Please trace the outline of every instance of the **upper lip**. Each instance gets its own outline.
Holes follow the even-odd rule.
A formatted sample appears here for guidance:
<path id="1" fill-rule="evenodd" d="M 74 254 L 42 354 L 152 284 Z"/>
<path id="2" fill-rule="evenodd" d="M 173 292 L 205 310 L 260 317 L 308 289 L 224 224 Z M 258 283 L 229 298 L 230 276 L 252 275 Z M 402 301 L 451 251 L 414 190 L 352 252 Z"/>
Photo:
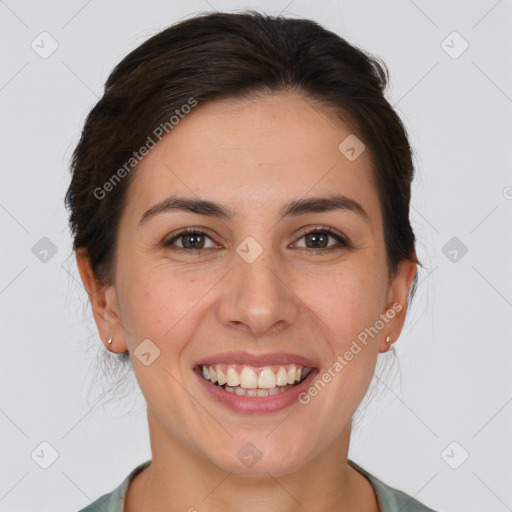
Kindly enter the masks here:
<path id="1" fill-rule="evenodd" d="M 314 368 L 318 367 L 317 363 L 307 357 L 292 353 L 278 352 L 273 353 L 257 354 L 241 351 L 233 351 L 214 354 L 203 358 L 195 363 L 195 368 L 202 365 L 223 364 L 228 364 L 232 363 L 239 364 L 244 364 L 249 366 L 260 367 L 275 365 L 295 364 L 299 364 L 305 367 Z"/>

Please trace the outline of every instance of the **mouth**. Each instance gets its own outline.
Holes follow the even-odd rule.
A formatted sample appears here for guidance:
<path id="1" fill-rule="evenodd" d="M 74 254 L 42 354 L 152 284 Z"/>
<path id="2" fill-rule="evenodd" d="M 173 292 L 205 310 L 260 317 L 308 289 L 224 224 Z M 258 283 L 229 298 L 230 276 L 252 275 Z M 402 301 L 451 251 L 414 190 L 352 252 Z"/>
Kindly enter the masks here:
<path id="1" fill-rule="evenodd" d="M 242 351 L 233 351 L 215 354 L 194 363 L 192 368 L 197 377 L 200 386 L 206 394 L 205 396 L 233 412 L 246 415 L 272 414 L 301 403 L 299 398 L 310 386 L 319 373 L 320 363 L 315 360 L 296 354 L 283 352 L 259 354 Z"/>
<path id="2" fill-rule="evenodd" d="M 243 397 L 251 397 L 262 398 L 286 392 L 298 386 L 307 379 L 314 369 L 298 363 L 273 365 L 259 367 L 234 363 L 218 364 L 198 364 L 194 369 L 201 377 L 201 378 L 228 393 Z"/>

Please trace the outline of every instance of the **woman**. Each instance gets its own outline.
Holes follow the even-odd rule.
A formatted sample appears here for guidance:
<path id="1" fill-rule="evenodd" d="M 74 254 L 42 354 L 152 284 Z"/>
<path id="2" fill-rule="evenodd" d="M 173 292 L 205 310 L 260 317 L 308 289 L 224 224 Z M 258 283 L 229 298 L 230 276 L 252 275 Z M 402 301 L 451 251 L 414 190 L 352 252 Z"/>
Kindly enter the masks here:
<path id="1" fill-rule="evenodd" d="M 118 64 L 106 82 L 104 95 L 89 115 L 72 161 L 72 181 L 66 196 L 79 271 L 89 296 L 98 330 L 107 349 L 130 361 L 147 404 L 152 458 L 136 467 L 116 489 L 82 510 L 110 511 L 259 511 L 431 511 L 407 494 L 392 488 L 347 458 L 352 417 L 368 389 L 379 353 L 387 351 L 399 336 L 416 282 L 415 238 L 408 219 L 413 164 L 405 128 L 383 95 L 387 78 L 385 66 L 312 21 L 267 16 L 250 11 L 242 14 L 214 13 L 185 20 L 150 38 Z"/>

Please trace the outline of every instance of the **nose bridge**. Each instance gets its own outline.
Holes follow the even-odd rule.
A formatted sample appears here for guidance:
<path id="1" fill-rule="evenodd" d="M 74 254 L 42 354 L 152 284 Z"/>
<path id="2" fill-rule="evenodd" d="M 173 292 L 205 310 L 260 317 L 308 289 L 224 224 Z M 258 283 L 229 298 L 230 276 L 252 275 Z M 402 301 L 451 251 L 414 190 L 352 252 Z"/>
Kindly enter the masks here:
<path id="1" fill-rule="evenodd" d="M 255 335 L 262 336 L 268 334 L 279 326 L 282 328 L 294 322 L 297 314 L 297 303 L 294 295 L 279 274 L 279 263 L 272 256 L 270 249 L 264 249 L 254 260 L 246 256 L 256 249 L 250 240 L 240 244 L 233 262 L 234 266 L 228 277 L 228 291 L 224 296 L 220 309 L 221 321 L 226 325 L 241 325 Z"/>

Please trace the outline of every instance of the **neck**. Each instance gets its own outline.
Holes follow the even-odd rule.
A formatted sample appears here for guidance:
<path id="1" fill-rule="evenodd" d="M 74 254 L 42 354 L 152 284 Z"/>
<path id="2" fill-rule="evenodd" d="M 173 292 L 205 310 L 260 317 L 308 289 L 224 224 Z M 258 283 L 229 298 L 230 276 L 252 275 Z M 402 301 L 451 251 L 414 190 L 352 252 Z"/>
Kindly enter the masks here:
<path id="1" fill-rule="evenodd" d="M 225 471 L 214 465 L 202 455 L 190 449 L 184 441 L 171 437 L 148 407 L 148 416 L 152 454 L 152 463 L 134 478 L 128 489 L 125 501 L 124 512 L 139 512 L 146 509 L 155 512 L 195 511 L 210 512 L 221 510 L 228 512 L 238 512 L 241 508 L 246 512 L 256 512 L 264 508 L 266 512 L 294 512 L 301 510 L 352 512 L 363 510 L 370 512 L 379 512 L 373 488 L 366 478 L 347 464 L 347 459 L 350 436 L 350 426 L 324 451 L 294 471 L 280 476 L 274 476 L 270 470 L 257 476 L 243 475 L 230 471 Z"/>

